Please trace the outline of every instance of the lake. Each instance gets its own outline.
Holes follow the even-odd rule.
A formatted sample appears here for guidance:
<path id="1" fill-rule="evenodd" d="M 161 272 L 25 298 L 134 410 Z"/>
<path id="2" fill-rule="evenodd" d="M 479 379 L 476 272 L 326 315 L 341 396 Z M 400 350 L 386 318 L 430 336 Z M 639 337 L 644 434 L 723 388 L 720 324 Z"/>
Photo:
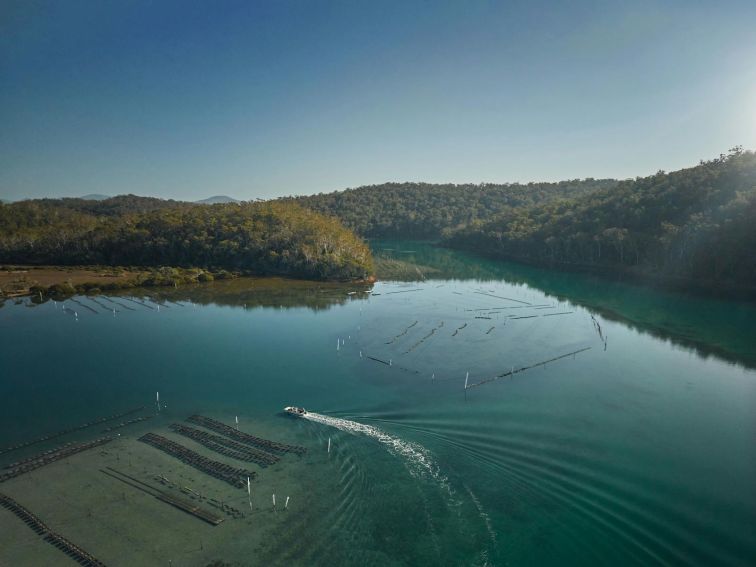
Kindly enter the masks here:
<path id="1" fill-rule="evenodd" d="M 669 293 L 588 276 L 489 261 L 422 243 L 374 241 L 375 252 L 418 273 L 415 281 L 382 281 L 370 286 L 245 279 L 174 289 L 150 289 L 65 300 L 6 302 L 0 310 L 0 449 L 134 408 L 149 420 L 122 427 L 116 440 L 0 483 L 0 490 L 30 510 L 55 530 L 109 565 L 293 564 L 298 565 L 750 565 L 756 553 L 756 307 L 752 304 Z M 286 454 L 266 468 L 224 456 L 168 428 L 194 414 L 209 416 L 246 433 L 307 448 L 304 455 Z M 70 561 L 6 510 L 0 509 L 0 564 L 29 565 Z M 199 471 L 138 440 L 143 433 L 156 432 L 207 457 L 256 472 L 249 494 Z M 213 527 L 106 473 L 113 470 L 208 508 L 218 500 L 241 512 Z M 0 455 L 2 466 L 63 444 L 98 438 L 108 422 Z M 281 410 L 293 404 L 312 413 L 296 419 Z"/>

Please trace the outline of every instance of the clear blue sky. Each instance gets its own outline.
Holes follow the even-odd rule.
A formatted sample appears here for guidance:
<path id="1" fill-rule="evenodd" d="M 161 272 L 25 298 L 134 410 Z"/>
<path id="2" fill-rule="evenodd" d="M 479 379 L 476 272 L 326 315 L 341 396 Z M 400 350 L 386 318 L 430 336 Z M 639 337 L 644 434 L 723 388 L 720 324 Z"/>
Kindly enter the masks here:
<path id="1" fill-rule="evenodd" d="M 0 2 L 0 198 L 127 193 L 189 199 L 224 193 L 242 199 L 318 192 L 387 181 L 461 182 L 553 180 L 581 177 L 630 177 L 692 165 L 738 144 L 756 149 L 756 1 L 492 1 L 244 1 L 5 1 Z"/>

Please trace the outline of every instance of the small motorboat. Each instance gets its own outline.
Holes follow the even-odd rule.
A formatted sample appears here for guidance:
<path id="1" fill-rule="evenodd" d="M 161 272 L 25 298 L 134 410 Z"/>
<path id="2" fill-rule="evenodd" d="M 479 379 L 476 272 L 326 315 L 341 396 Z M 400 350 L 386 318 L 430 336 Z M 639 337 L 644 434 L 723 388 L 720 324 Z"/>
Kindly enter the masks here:
<path id="1" fill-rule="evenodd" d="M 303 416 L 307 414 L 307 411 L 303 408 L 293 406 L 289 406 L 284 408 L 285 412 L 295 416 L 299 417 Z"/>

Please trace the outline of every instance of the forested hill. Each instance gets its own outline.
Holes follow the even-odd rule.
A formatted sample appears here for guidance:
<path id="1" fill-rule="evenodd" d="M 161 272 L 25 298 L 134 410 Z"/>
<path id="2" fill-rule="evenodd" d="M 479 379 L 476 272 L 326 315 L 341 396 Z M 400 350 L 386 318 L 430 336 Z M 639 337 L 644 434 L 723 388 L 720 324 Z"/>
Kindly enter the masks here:
<path id="1" fill-rule="evenodd" d="M 98 216 L 116 216 L 128 214 L 141 213 L 166 209 L 192 206 L 194 204 L 188 202 L 162 199 L 154 197 L 146 197 L 130 194 L 94 200 L 86 198 L 63 198 L 53 199 L 49 198 L 21 201 L 14 203 L 17 212 L 28 216 L 28 222 L 35 223 L 39 220 L 34 218 L 33 214 L 46 214 L 53 210 L 57 210 L 64 214 L 68 211 L 73 211 Z"/>
<path id="2" fill-rule="evenodd" d="M 617 185 L 615 180 L 584 179 L 549 183 L 509 184 L 466 184 L 390 183 L 368 186 L 325 194 L 288 198 L 316 211 L 338 217 L 346 226 L 367 237 L 388 237 L 433 239 L 476 222 L 485 221 L 508 209 L 525 207 L 559 198 L 569 198 L 601 189 L 608 189 Z"/>
<path id="3" fill-rule="evenodd" d="M 494 257 L 514 259 L 541 264 L 590 267 L 613 271 L 632 272 L 641 275 L 686 280 L 689 284 L 712 288 L 726 284 L 746 288 L 756 289 L 756 154 L 736 148 L 727 154 L 688 169 L 620 182 L 617 186 L 574 198 L 549 202 L 532 207 L 509 210 L 488 222 L 475 224 L 449 237 L 446 242 L 449 246 L 477 251 Z"/>
<path id="4" fill-rule="evenodd" d="M 368 246 L 337 220 L 306 209 L 295 204 L 281 202 L 201 205 L 130 196 L 123 196 L 101 201 L 85 201 L 80 199 L 36 200 L 0 205 L 0 263 L 71 265 L 117 265 L 199 267 L 220 268 L 258 274 L 275 274 L 318 279 L 361 279 L 372 273 L 372 260 Z"/>

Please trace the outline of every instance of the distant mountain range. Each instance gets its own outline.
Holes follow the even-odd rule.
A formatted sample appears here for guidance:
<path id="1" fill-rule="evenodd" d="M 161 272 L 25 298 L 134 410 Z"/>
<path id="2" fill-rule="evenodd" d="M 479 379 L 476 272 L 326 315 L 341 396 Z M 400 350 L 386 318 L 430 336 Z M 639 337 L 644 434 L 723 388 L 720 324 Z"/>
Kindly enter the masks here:
<path id="1" fill-rule="evenodd" d="M 82 196 L 81 199 L 86 200 L 94 200 L 99 201 L 109 199 L 110 197 L 106 195 L 100 194 L 87 194 L 89 195 Z"/>
<path id="2" fill-rule="evenodd" d="M 194 201 L 195 203 L 202 204 L 234 203 L 241 202 L 226 195 L 216 195 L 200 200 Z M 89 200 L 100 201 L 109 199 L 112 197 L 102 194 L 90 194 L 79 197 L 84 200 Z"/>
<path id="3" fill-rule="evenodd" d="M 214 205 L 220 203 L 240 203 L 242 202 L 227 195 L 214 195 L 205 199 L 201 199 L 198 201 L 186 201 L 196 203 L 200 205 Z M 122 200 L 121 198 L 127 195 L 120 195 L 116 197 L 112 197 L 109 195 L 103 195 L 100 193 L 91 193 L 88 195 L 83 195 L 77 198 L 83 201 L 106 201 L 110 199 Z M 169 199 L 168 200 L 155 197 L 144 197 L 144 199 L 148 199 L 154 201 L 159 201 L 174 202 Z M 0 199 L 0 203 L 12 203 L 13 201 L 6 199 Z M 135 195 L 128 195 L 131 197 L 135 197 Z M 21 199 L 25 201 L 29 199 Z M 255 199 L 259 201 L 263 199 Z"/>
<path id="4" fill-rule="evenodd" d="M 196 203 L 205 204 L 232 203 L 238 203 L 239 201 L 233 198 L 223 195 L 212 196 L 201 200 L 195 201 Z"/>

